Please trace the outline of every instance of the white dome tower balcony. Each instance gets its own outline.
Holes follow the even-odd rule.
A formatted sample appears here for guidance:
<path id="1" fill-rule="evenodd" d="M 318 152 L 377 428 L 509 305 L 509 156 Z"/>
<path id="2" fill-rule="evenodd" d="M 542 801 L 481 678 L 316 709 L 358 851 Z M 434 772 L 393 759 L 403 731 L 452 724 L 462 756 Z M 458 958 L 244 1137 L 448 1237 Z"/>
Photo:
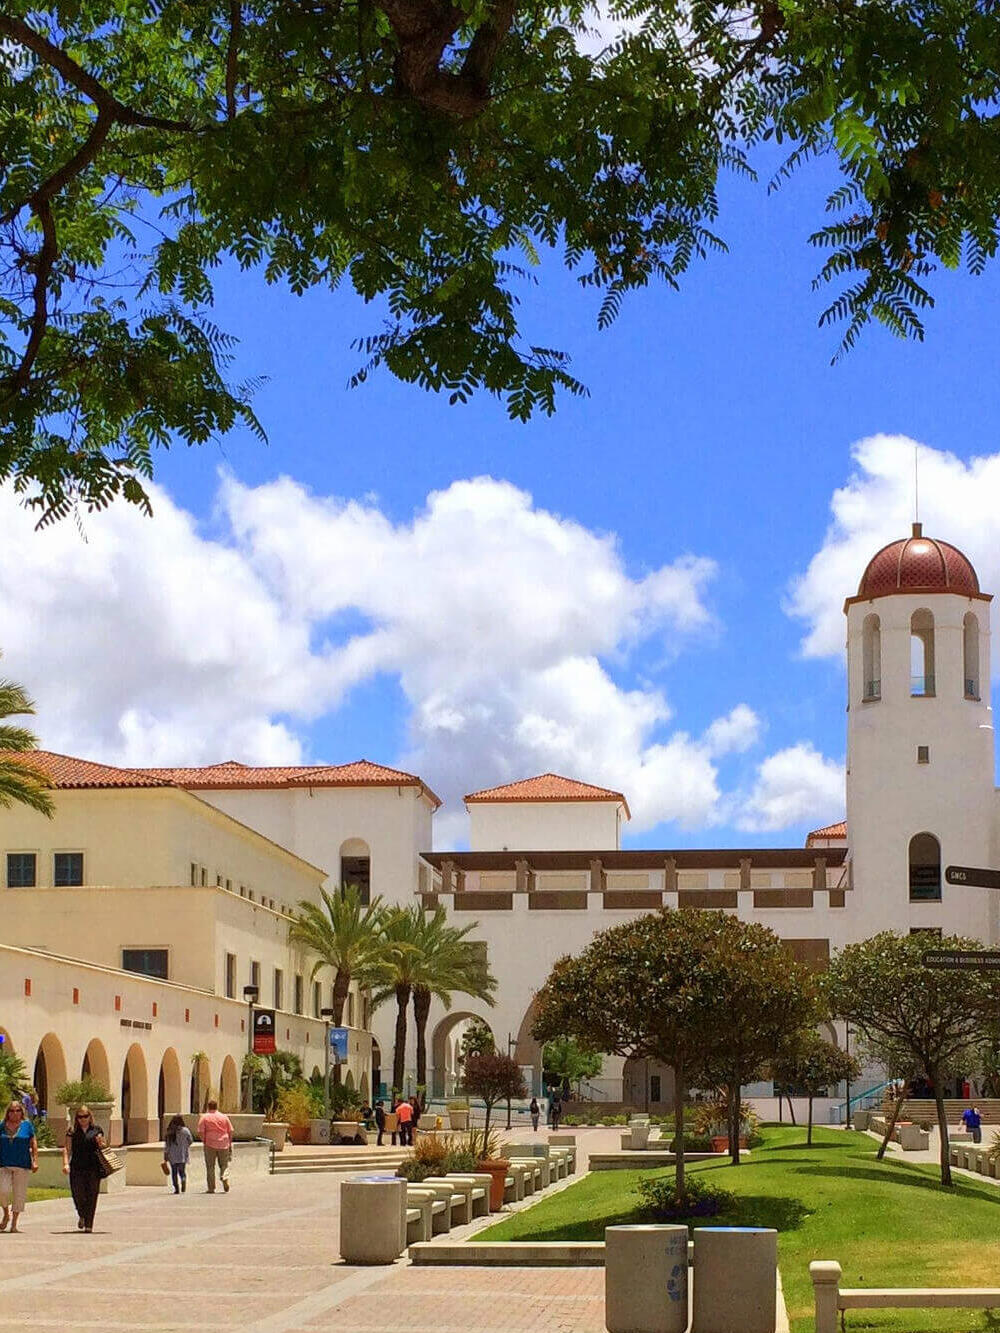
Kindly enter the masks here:
<path id="1" fill-rule="evenodd" d="M 945 864 L 992 865 L 995 808 L 993 727 L 990 703 L 990 594 L 982 592 L 972 563 L 952 544 L 924 537 L 919 523 L 910 537 L 883 547 L 868 564 L 855 597 L 847 599 L 848 733 L 847 819 L 857 910 L 863 913 L 865 935 L 886 928 L 902 930 L 943 928 L 995 941 L 1000 912 L 989 891 L 945 885 L 943 874 Z"/>

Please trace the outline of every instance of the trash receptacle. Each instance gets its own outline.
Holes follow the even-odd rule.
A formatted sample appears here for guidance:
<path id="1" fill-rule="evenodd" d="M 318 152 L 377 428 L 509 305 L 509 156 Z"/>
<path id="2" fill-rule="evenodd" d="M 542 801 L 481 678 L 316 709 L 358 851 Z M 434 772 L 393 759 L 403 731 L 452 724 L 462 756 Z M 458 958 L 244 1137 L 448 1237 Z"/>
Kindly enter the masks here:
<path id="1" fill-rule="evenodd" d="M 774 1333 L 776 1319 L 777 1233 L 775 1229 L 707 1227 L 694 1229 L 694 1287 L 692 1333 Z"/>
<path id="2" fill-rule="evenodd" d="M 406 1180 L 391 1175 L 360 1176 L 341 1183 L 340 1252 L 342 1259 L 349 1264 L 391 1264 L 399 1257 L 406 1245 Z"/>
<path id="3" fill-rule="evenodd" d="M 605 1322 L 608 1333 L 685 1333 L 688 1322 L 688 1233 L 686 1225 L 626 1225 L 605 1228 Z"/>

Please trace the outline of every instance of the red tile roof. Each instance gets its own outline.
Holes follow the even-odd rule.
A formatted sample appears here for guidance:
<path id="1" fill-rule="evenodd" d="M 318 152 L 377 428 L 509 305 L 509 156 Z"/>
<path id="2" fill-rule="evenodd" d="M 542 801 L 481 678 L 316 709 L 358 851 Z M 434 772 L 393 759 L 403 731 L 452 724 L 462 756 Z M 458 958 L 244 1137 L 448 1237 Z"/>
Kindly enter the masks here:
<path id="1" fill-rule="evenodd" d="M 921 525 L 914 523 L 911 537 L 892 542 L 877 552 L 869 562 L 862 576 L 856 597 L 848 599 L 848 603 L 873 599 L 901 592 L 949 592 L 991 601 L 991 597 L 981 592 L 977 574 L 969 559 L 950 543 L 923 536 Z"/>
<path id="2" fill-rule="evenodd" d="M 845 820 L 819 829 L 811 831 L 807 836 L 806 843 L 807 848 L 814 840 L 847 839 L 847 826 Z"/>
<path id="3" fill-rule="evenodd" d="M 619 801 L 625 808 L 626 816 L 631 818 L 627 802 L 622 792 L 603 788 L 551 773 L 545 774 L 468 794 L 464 797 L 465 803 L 497 802 Z"/>
<path id="4" fill-rule="evenodd" d="M 189 790 L 252 789 L 275 789 L 308 787 L 418 786 L 437 807 L 441 804 L 439 798 L 415 775 L 382 766 L 366 760 L 335 766 L 249 766 L 234 760 L 202 767 L 137 769 L 115 767 L 40 750 L 23 753 L 18 757 L 38 768 L 59 788 L 105 788 L 176 787 Z"/>

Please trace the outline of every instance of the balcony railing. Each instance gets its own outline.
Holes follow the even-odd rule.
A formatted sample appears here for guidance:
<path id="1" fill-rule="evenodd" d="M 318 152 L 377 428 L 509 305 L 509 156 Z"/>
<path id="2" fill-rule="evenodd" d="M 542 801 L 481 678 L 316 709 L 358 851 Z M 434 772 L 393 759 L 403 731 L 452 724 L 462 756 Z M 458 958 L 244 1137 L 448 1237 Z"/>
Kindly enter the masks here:
<path id="1" fill-rule="evenodd" d="M 932 674 L 923 676 L 911 676 L 911 697 L 932 697 L 936 694 L 935 687 L 935 678 Z"/>
<path id="2" fill-rule="evenodd" d="M 980 697 L 979 692 L 979 685 L 977 679 L 965 678 L 964 684 L 965 698 L 978 701 Z"/>
<path id="3" fill-rule="evenodd" d="M 880 679 L 873 679 L 865 682 L 863 701 L 875 701 L 881 699 L 881 683 Z"/>

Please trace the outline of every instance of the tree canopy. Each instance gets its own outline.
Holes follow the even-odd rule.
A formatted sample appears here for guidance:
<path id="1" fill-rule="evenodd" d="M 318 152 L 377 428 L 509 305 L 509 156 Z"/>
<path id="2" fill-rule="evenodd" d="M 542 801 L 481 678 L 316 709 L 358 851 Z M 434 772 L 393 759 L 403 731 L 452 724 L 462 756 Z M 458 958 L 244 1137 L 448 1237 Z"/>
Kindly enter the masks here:
<path id="1" fill-rule="evenodd" d="M 848 1051 L 823 1038 L 814 1030 L 806 1030 L 795 1035 L 770 1067 L 771 1078 L 788 1091 L 791 1105 L 791 1090 L 804 1092 L 808 1100 L 808 1119 L 807 1144 L 812 1144 L 813 1112 L 813 1098 L 841 1082 L 859 1079 L 861 1071 L 860 1063 Z"/>
<path id="2" fill-rule="evenodd" d="M 596 10 L 580 0 L 525 5 L 511 0 L 116 0 L 7 0 L 0 15 L 0 479 L 12 479 L 46 519 L 121 497 L 145 507 L 154 448 L 199 443 L 242 422 L 259 433 L 250 384 L 229 383 L 230 339 L 210 321 L 213 270 L 226 259 L 297 292 L 347 279 L 365 301 L 381 298 L 388 318 L 356 341 L 355 383 L 379 367 L 461 402 L 480 390 L 502 396 L 515 419 L 554 409 L 557 392 L 583 393 L 564 354 L 525 337 L 519 303 L 540 252 L 553 246 L 599 300 L 598 323 L 611 323 L 628 291 L 658 279 L 676 288 L 691 263 L 724 245 L 717 198 L 720 172 L 753 173 L 756 147 L 772 138 L 786 158 L 779 180 L 809 159 L 827 155 L 842 177 L 822 215 L 803 226 L 827 253 L 816 283 L 836 285 L 820 322 L 839 322 L 847 348 L 872 319 L 901 336 L 920 337 L 934 263 L 980 272 L 996 252 L 1000 173 L 996 148 L 1000 31 L 991 0 L 720 0 L 614 0 Z"/>
<path id="3" fill-rule="evenodd" d="M 919 1071 L 933 1083 L 940 1134 L 941 1184 L 951 1185 L 947 1124 L 943 1092 L 944 1080 L 974 1067 L 979 1044 L 1000 1015 L 1000 980 L 984 971 L 932 969 L 921 962 L 929 943 L 926 934 L 902 936 L 886 930 L 862 942 L 846 946 L 833 960 L 823 983 L 832 1013 L 855 1024 L 864 1038 L 866 1053 L 883 1065 L 891 1076 Z M 978 940 L 956 936 L 945 936 L 932 942 L 935 950 L 976 950 L 982 947 Z"/>

